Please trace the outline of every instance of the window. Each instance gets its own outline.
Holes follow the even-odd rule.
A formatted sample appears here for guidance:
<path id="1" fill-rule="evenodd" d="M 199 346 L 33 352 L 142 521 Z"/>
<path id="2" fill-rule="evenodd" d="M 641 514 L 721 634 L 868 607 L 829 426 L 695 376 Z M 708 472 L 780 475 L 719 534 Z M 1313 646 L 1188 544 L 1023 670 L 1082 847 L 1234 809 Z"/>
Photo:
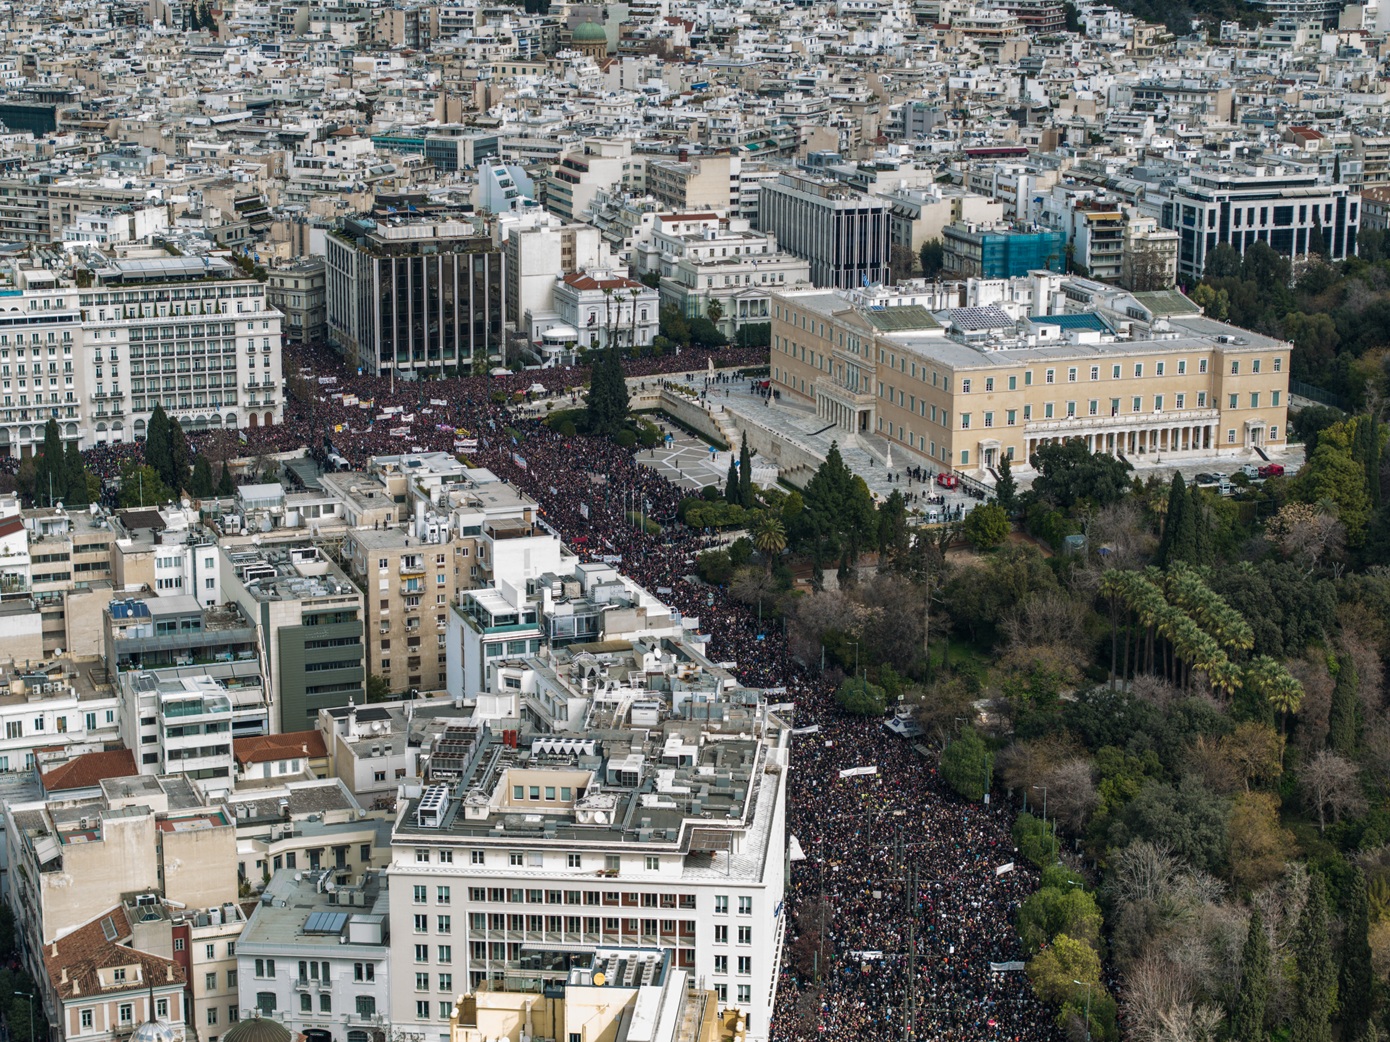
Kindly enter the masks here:
<path id="1" fill-rule="evenodd" d="M 1254 359 L 1252 362 L 1252 372 L 1256 374 L 1260 373 L 1261 369 L 1261 359 Z"/>
<path id="2" fill-rule="evenodd" d="M 273 978 L 275 975 L 275 959 L 268 959 L 256 958 L 254 965 L 254 970 L 256 978 Z"/>
<path id="3" fill-rule="evenodd" d="M 1208 370 L 1208 363 L 1207 359 L 1199 359 L 1199 368 L 1198 370 L 1199 374 L 1205 374 Z"/>
<path id="4" fill-rule="evenodd" d="M 1239 361 L 1234 359 L 1231 363 L 1230 370 L 1231 375 L 1238 375 L 1239 371 Z"/>
<path id="5" fill-rule="evenodd" d="M 133 1022 L 133 1008 L 131 1003 L 122 1003 L 119 1007 L 118 1017 L 121 1024 L 129 1024 Z M 271 997 L 273 1004 L 273 994 Z"/>
<path id="6" fill-rule="evenodd" d="M 312 997 L 307 994 L 300 994 L 300 1013 L 312 1013 Z"/>
<path id="7" fill-rule="evenodd" d="M 451 994 L 453 990 L 452 977 L 452 973 L 442 973 L 438 975 L 438 990 L 447 994 Z"/>
<path id="8" fill-rule="evenodd" d="M 1236 437 L 1236 431 L 1233 429 L 1228 429 L 1227 436 L 1227 440 L 1229 444 L 1235 443 Z"/>
<path id="9" fill-rule="evenodd" d="M 423 885 L 415 885 L 413 888 L 413 903 L 418 904 L 425 904 L 427 901 L 427 887 Z"/>
<path id="10" fill-rule="evenodd" d="M 1032 371 L 1025 371 L 1024 378 L 1024 382 L 1025 386 L 1031 386 L 1033 382 L 1032 375 Z"/>
<path id="11" fill-rule="evenodd" d="M 714 927 L 714 943 L 721 944 L 728 944 L 728 926 L 723 924 L 716 924 Z"/>
<path id="12" fill-rule="evenodd" d="M 1137 413 L 1141 411 L 1142 405 L 1140 396 L 1133 396 L 1131 408 L 1133 412 Z"/>
<path id="13" fill-rule="evenodd" d="M 1177 394 L 1175 397 L 1175 407 L 1180 410 L 1185 407 L 1185 394 Z"/>
<path id="14" fill-rule="evenodd" d="M 1281 394 L 1277 390 L 1271 392 L 1271 404 L 1276 407 L 1279 406 Z"/>
<path id="15" fill-rule="evenodd" d="M 752 943 L 752 926 L 740 926 L 738 929 L 738 943 L 741 945 L 747 945 Z"/>
<path id="16" fill-rule="evenodd" d="M 439 862 L 442 864 L 453 864 L 453 851 L 449 850 L 443 850 L 439 852 Z M 365 861 L 369 860 L 369 847 L 364 844 L 363 847 L 362 860 Z M 402 776 L 398 769 L 397 776 L 398 778 Z"/>
<path id="17" fill-rule="evenodd" d="M 985 388 L 986 392 L 992 392 L 994 389 L 994 378 L 990 377 L 985 379 Z"/>
<path id="18" fill-rule="evenodd" d="M 1090 380 L 1095 381 L 1099 379 L 1099 366 L 1092 366 L 1090 370 Z"/>
<path id="19" fill-rule="evenodd" d="M 1154 400 L 1154 412 L 1161 412 L 1163 409 L 1163 402 L 1164 400 L 1162 395 L 1155 395 Z"/>
<path id="20" fill-rule="evenodd" d="M 276 1010 L 276 995 L 272 992 L 258 992 L 256 998 L 256 1009 L 263 1015 L 269 1016 L 274 1014 Z"/>
<path id="21" fill-rule="evenodd" d="M 984 426 L 988 428 L 992 427 L 994 414 L 993 412 L 984 412 Z"/>
<path id="22" fill-rule="evenodd" d="M 185 950 L 185 942 L 184 938 L 175 938 L 174 941 L 173 950 L 177 952 L 181 952 Z"/>
<path id="23" fill-rule="evenodd" d="M 448 886 L 437 886 L 437 903 L 443 905 L 447 905 L 451 903 L 451 888 Z"/>
<path id="24" fill-rule="evenodd" d="M 356 1013 L 361 1017 L 370 1017 L 376 1014 L 375 1000 L 374 996 L 366 995 L 359 995 L 355 997 L 355 1003 Z"/>
<path id="25" fill-rule="evenodd" d="M 1077 377 L 1078 368 L 1072 367 L 1068 369 L 1068 382 L 1076 382 Z"/>
<path id="26" fill-rule="evenodd" d="M 645 858 L 645 866 L 647 871 L 658 871 L 660 868 L 660 856 L 648 855 Z"/>
<path id="27" fill-rule="evenodd" d="M 726 974 L 728 971 L 728 955 L 714 955 L 714 973 L 719 974 Z"/>
<path id="28" fill-rule="evenodd" d="M 1008 386 L 1009 390 L 1016 390 L 1017 386 L 1017 377 L 1012 375 L 1008 379 Z"/>
<path id="29" fill-rule="evenodd" d="M 438 1003 L 438 1014 L 440 1018 L 446 1020 L 451 1016 L 452 1010 L 452 1000 L 445 1000 Z"/>
<path id="30" fill-rule="evenodd" d="M 961 387 L 962 393 L 970 393 L 972 381 L 967 378 L 962 380 L 962 385 Z"/>
<path id="31" fill-rule="evenodd" d="M 1050 368 L 1045 371 L 1045 384 L 1053 384 L 1055 381 L 1055 370 Z"/>
<path id="32" fill-rule="evenodd" d="M 741 984 L 737 986 L 737 1002 L 746 1004 L 751 1002 L 751 985 L 745 985 Z"/>
<path id="33" fill-rule="evenodd" d="M 227 971 L 227 987 L 229 991 L 234 991 L 237 986 L 237 971 L 233 969 Z"/>
<path id="34" fill-rule="evenodd" d="M 715 903 L 714 910 L 716 914 L 727 914 L 729 910 L 729 900 L 727 895 L 716 895 L 714 899 Z"/>
<path id="35" fill-rule="evenodd" d="M 354 963 L 354 980 L 359 982 L 370 981 L 374 981 L 374 974 L 375 968 L 373 963 Z"/>
<path id="36" fill-rule="evenodd" d="M 714 990 L 717 998 L 720 1003 L 727 1003 L 728 999 L 728 988 L 727 984 L 721 983 L 715 983 Z"/>
<path id="37" fill-rule="evenodd" d="M 1278 427 L 1276 425 L 1269 428 L 1269 437 L 1271 441 L 1278 439 Z"/>
<path id="38" fill-rule="evenodd" d="M 470 852 L 470 862 L 474 865 L 482 865 L 486 863 L 485 851 L 481 850 L 474 850 Z"/>
<path id="39" fill-rule="evenodd" d="M 1054 403 L 1050 402 L 1044 403 L 1044 418 L 1049 419 L 1053 418 L 1054 412 Z"/>
<path id="40" fill-rule="evenodd" d="M 751 961 L 751 956 L 739 956 L 737 962 L 737 973 L 741 975 L 750 975 L 752 970 Z"/>
<path id="41" fill-rule="evenodd" d="M 205 989 L 208 991 L 215 991 L 217 987 L 217 974 L 214 972 L 205 973 Z"/>
<path id="42" fill-rule="evenodd" d="M 1139 378 L 1143 376 L 1143 363 L 1134 363 L 1133 376 Z"/>
<path id="43" fill-rule="evenodd" d="M 416 1005 L 416 1018 L 423 1020 L 429 1018 L 429 1000 L 417 1000 Z"/>
<path id="44" fill-rule="evenodd" d="M 430 975 L 426 972 L 415 972 L 415 990 L 419 992 L 429 991 L 429 987 Z"/>
<path id="45" fill-rule="evenodd" d="M 1155 368 L 1155 375 L 1161 377 L 1165 375 L 1165 362 L 1157 362 Z"/>
<path id="46" fill-rule="evenodd" d="M 452 960 L 452 945 L 438 945 L 438 956 L 437 961 L 441 964 L 450 964 Z"/>
<path id="47" fill-rule="evenodd" d="M 1238 408 L 1238 395 L 1234 393 L 1228 395 L 1228 409 L 1234 409 Z"/>
<path id="48" fill-rule="evenodd" d="M 416 914 L 414 917 L 414 932 L 419 933 L 424 933 L 428 932 L 428 917 L 424 914 Z"/>
<path id="49" fill-rule="evenodd" d="M 415 961 L 418 963 L 429 962 L 429 950 L 428 945 L 420 944 L 416 944 L 414 947 Z"/>
<path id="50" fill-rule="evenodd" d="M 1112 379 L 1119 379 L 1121 375 L 1121 365 L 1116 364 L 1112 366 Z"/>
<path id="51" fill-rule="evenodd" d="M 738 902 L 738 911 L 740 915 L 752 915 L 752 900 L 751 896 L 740 896 Z"/>
<path id="52" fill-rule="evenodd" d="M 1186 360 L 1178 360 L 1177 365 L 1177 369 L 1178 375 L 1186 375 Z"/>
<path id="53" fill-rule="evenodd" d="M 415 859 L 416 863 L 428 863 L 430 860 L 429 849 L 415 849 Z"/>
<path id="54" fill-rule="evenodd" d="M 970 429 L 971 413 L 961 413 L 960 416 L 962 429 Z"/>
<path id="55" fill-rule="evenodd" d="M 512 867 L 524 867 L 524 855 L 520 852 L 514 851 L 509 853 L 509 865 Z"/>
<path id="56" fill-rule="evenodd" d="M 447 934 L 451 932 L 451 916 L 447 915 L 439 915 L 437 918 L 437 932 L 443 934 Z"/>
<path id="57" fill-rule="evenodd" d="M 85 1009 L 81 1011 L 81 1027 L 84 1029 L 91 1029 L 93 1026 L 93 1009 Z"/>
<path id="58" fill-rule="evenodd" d="M 577 869 L 582 867 L 582 855 L 578 853 L 569 853 L 567 856 L 567 867 Z"/>
<path id="59" fill-rule="evenodd" d="M 1278 374 L 1282 369 L 1282 357 L 1275 357 L 1273 360 L 1273 371 Z"/>

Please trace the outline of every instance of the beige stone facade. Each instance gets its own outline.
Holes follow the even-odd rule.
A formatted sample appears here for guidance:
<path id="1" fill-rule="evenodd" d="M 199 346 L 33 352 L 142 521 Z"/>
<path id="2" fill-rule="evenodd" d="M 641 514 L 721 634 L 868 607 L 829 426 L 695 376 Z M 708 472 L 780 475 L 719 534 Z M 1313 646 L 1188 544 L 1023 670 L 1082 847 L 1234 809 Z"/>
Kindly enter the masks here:
<path id="1" fill-rule="evenodd" d="M 771 377 L 783 395 L 815 404 L 817 414 L 846 431 L 876 434 L 926 460 L 932 467 L 984 474 L 1006 456 L 1021 466 L 1044 443 L 1081 437 L 1093 450 L 1123 454 L 1135 464 L 1187 457 L 1281 451 L 1285 443 L 1289 344 L 1192 314 L 1157 319 L 1136 300 L 1128 339 L 1116 315 L 1106 315 L 1111 335 L 1068 332 L 1069 315 L 1019 320 L 1023 334 L 1005 328 L 992 338 L 944 327 L 921 308 L 858 309 L 846 296 L 820 291 L 773 296 Z M 917 313 L 913 328 L 890 328 L 896 311 Z"/>

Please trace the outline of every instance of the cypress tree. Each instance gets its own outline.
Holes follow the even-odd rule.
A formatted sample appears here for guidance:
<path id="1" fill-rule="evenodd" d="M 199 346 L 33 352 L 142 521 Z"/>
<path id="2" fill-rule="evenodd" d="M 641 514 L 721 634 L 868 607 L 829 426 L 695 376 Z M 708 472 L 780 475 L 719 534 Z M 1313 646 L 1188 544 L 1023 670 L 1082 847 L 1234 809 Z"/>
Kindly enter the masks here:
<path id="1" fill-rule="evenodd" d="M 1363 422 L 1367 430 L 1364 462 L 1368 495 L 1373 510 L 1379 510 L 1381 503 L 1381 484 L 1380 480 L 1381 450 L 1378 424 L 1374 416 L 1369 416 Z"/>
<path id="2" fill-rule="evenodd" d="M 34 475 L 34 498 L 36 504 L 50 506 L 65 499 L 67 480 L 64 448 L 56 420 L 50 418 L 45 425 L 41 453 L 35 464 Z"/>
<path id="3" fill-rule="evenodd" d="M 70 506 L 79 507 L 86 506 L 89 501 L 87 475 L 81 454 L 77 447 L 77 441 L 68 442 L 64 462 L 66 503 Z"/>
<path id="4" fill-rule="evenodd" d="M 741 504 L 739 475 L 735 459 L 731 452 L 724 495 L 727 502 L 731 504 Z"/>
<path id="5" fill-rule="evenodd" d="M 751 475 L 751 453 L 749 449 L 745 432 L 742 438 L 738 476 L 739 502 L 745 509 L 751 509 L 754 505 Z"/>
<path id="6" fill-rule="evenodd" d="M 235 494 L 235 484 L 232 478 L 227 462 L 223 461 L 216 492 L 219 497 L 227 497 Z"/>
<path id="7" fill-rule="evenodd" d="M 1297 926 L 1295 943 L 1297 978 L 1295 1005 L 1291 1023 L 1290 1042 L 1331 1042 L 1330 1017 L 1336 1001 L 1337 973 L 1331 947 L 1327 901 L 1322 876 L 1314 874 L 1310 880 L 1308 897 Z"/>
<path id="8" fill-rule="evenodd" d="M 170 471 L 165 482 L 176 495 L 183 490 L 188 482 L 190 463 L 190 451 L 185 434 L 178 420 L 174 418 L 170 423 L 169 432 L 170 458 Z"/>
<path id="9" fill-rule="evenodd" d="M 1337 676 L 1329 712 L 1329 723 L 1328 746 L 1343 756 L 1353 756 L 1356 747 L 1358 702 L 1358 679 L 1353 660 L 1346 655 L 1339 657 Z"/>
<path id="10" fill-rule="evenodd" d="M 1345 931 L 1341 954 L 1340 984 L 1338 993 L 1340 1000 L 1341 1038 L 1355 1041 L 1363 1039 L 1371 1027 L 1372 1007 L 1374 984 L 1372 977 L 1372 955 L 1368 939 L 1369 917 L 1367 886 L 1363 870 L 1358 867 L 1353 871 L 1345 913 Z"/>
<path id="11" fill-rule="evenodd" d="M 1175 473 L 1171 481 L 1166 513 L 1158 553 L 1159 562 L 1163 567 L 1177 560 L 1185 560 L 1182 544 L 1185 538 L 1189 549 L 1193 538 L 1191 520 L 1188 514 L 1190 503 L 1182 473 Z"/>
<path id="12" fill-rule="evenodd" d="M 1191 554 L 1188 559 L 1188 563 L 1199 566 L 1212 564 L 1214 560 L 1214 553 L 1211 521 L 1209 511 L 1196 485 L 1188 488 L 1188 513 L 1191 519 L 1193 538 Z"/>
<path id="13" fill-rule="evenodd" d="M 147 425 L 144 447 L 145 463 L 152 467 L 166 484 L 170 484 L 169 478 L 172 471 L 170 452 L 170 433 L 169 420 L 161 404 L 156 404 Z"/>
<path id="14" fill-rule="evenodd" d="M 998 478 L 995 488 L 995 497 L 998 503 L 1006 512 L 1012 516 L 1016 506 L 1017 486 L 1011 470 L 1011 459 L 1006 455 L 1001 458 L 998 469 Z"/>
<path id="15" fill-rule="evenodd" d="M 212 496 L 214 491 L 214 484 L 210 462 L 206 454 L 200 453 L 194 465 L 190 485 L 190 490 L 195 497 L 204 498 Z"/>
<path id="16" fill-rule="evenodd" d="M 1250 917 L 1246 940 L 1242 951 L 1240 988 L 1230 1013 L 1231 1042 L 1262 1042 L 1265 1038 L 1264 1021 L 1269 981 L 1270 953 L 1261 915 L 1258 910 L 1253 910 Z"/>

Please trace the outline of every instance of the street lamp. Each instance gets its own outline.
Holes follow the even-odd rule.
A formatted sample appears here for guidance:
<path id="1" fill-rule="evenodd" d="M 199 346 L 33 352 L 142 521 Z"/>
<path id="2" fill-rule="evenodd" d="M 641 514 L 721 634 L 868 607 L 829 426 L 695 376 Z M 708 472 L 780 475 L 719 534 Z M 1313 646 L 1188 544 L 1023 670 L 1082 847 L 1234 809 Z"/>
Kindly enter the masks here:
<path id="1" fill-rule="evenodd" d="M 1073 983 L 1078 986 L 1082 986 L 1086 988 L 1085 1018 L 1086 1026 L 1086 1036 L 1087 1042 L 1091 1041 L 1091 1027 L 1089 1019 L 1089 1012 L 1091 1000 L 1092 985 L 1089 983 L 1084 983 L 1074 978 Z"/>
<path id="2" fill-rule="evenodd" d="M 856 654 L 855 677 L 859 675 L 860 664 L 859 655 L 859 650 L 860 644 L 857 642 L 850 642 L 855 648 Z"/>
<path id="3" fill-rule="evenodd" d="M 24 997 L 28 1000 L 29 1018 L 29 1026 L 30 1042 L 34 1042 L 34 1023 L 33 994 L 19 991 L 13 993 L 18 997 Z"/>
<path id="4" fill-rule="evenodd" d="M 1043 819 L 1045 828 L 1047 823 L 1047 785 L 1035 785 L 1031 787 L 1035 790 L 1041 789 L 1043 793 L 1044 806 L 1043 807 Z M 1057 855 L 1056 845 L 1055 822 L 1054 821 L 1052 837 L 1052 843 L 1054 855 L 1055 860 Z"/>

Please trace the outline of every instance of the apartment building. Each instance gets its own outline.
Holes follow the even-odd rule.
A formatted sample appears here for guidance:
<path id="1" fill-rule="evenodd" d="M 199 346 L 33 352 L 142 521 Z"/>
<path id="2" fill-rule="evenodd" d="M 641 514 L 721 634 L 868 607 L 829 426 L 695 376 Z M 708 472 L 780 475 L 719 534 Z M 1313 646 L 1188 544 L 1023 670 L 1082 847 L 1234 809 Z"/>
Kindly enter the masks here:
<path id="1" fill-rule="evenodd" d="M 597 269 L 555 277 L 553 288 L 555 313 L 562 322 L 578 332 L 580 349 L 628 348 L 650 346 L 659 330 L 659 292 L 644 283 L 610 271 Z"/>
<path id="2" fill-rule="evenodd" d="M 601 190 L 623 184 L 629 180 L 629 171 L 634 162 L 629 141 L 588 138 L 579 146 L 565 152 L 544 183 L 544 207 L 566 222 L 573 222 L 581 217 Z"/>
<path id="3" fill-rule="evenodd" d="M 385 878 L 368 872 L 355 886 L 334 886 L 330 870 L 304 873 L 287 869 L 275 873 L 255 906 L 237 944 L 237 969 L 244 1015 L 270 1018 L 289 1029 L 292 1037 L 323 1030 L 336 1038 L 366 1038 L 392 1025 L 389 897 Z"/>
<path id="4" fill-rule="evenodd" d="M 921 307 L 861 308 L 839 294 L 823 292 L 783 293 L 773 302 L 772 381 L 786 394 L 815 404 L 818 413 L 847 431 L 873 431 L 934 466 L 984 474 L 1006 456 L 1024 466 L 1040 444 L 1080 437 L 1094 450 L 1120 454 L 1136 463 L 1179 458 L 1280 451 L 1286 442 L 1287 388 L 1290 344 L 1207 318 L 1177 292 L 1131 293 L 1083 280 L 1061 280 L 1061 307 L 1048 314 L 1052 294 L 1038 293 L 1031 316 L 1017 321 L 997 306 L 930 312 Z"/>
<path id="5" fill-rule="evenodd" d="M 323 257 L 301 257 L 290 266 L 270 271 L 266 286 L 266 302 L 283 314 L 282 331 L 287 342 L 295 344 L 321 344 L 326 336 L 326 269 Z"/>
<path id="6" fill-rule="evenodd" d="M 220 560 L 223 590 L 247 618 L 253 619 L 262 637 L 259 650 L 261 670 L 271 702 L 270 727 L 272 732 L 303 730 L 314 725 L 319 709 L 365 698 L 365 674 L 363 666 L 363 594 L 319 548 L 309 543 L 277 546 L 223 547 Z"/>
<path id="7" fill-rule="evenodd" d="M 726 214 L 739 201 L 742 158 L 731 154 L 704 156 L 648 159 L 645 172 L 647 192 L 664 208 L 679 213 L 713 210 Z"/>
<path id="8" fill-rule="evenodd" d="M 393 1020 L 430 1038 L 447 1039 L 452 996 L 521 975 L 552 983 L 565 980 L 571 967 L 591 964 L 599 949 L 616 946 L 665 949 L 676 966 L 714 990 L 720 1005 L 746 1016 L 750 1037 L 766 1037 L 781 946 L 784 879 L 786 730 L 773 726 L 750 738 L 757 707 L 725 703 L 716 693 L 720 681 L 671 647 L 616 645 L 565 650 L 554 660 L 563 688 L 592 703 L 592 712 L 551 733 L 497 731 L 481 726 L 452 728 L 434 745 L 422 785 L 410 787 L 393 835 L 392 890 Z M 716 702 L 696 721 L 674 689 L 634 687 L 638 659 L 653 672 L 680 672 Z M 589 728 L 630 729 L 622 743 L 602 742 Z M 642 797 L 647 769 L 659 762 L 658 796 Z M 538 665 L 522 673 L 553 676 Z M 521 692 L 533 682 L 518 676 Z"/>
<path id="9" fill-rule="evenodd" d="M 203 1042 L 213 1042 L 240 1020 L 241 1006 L 236 949 L 248 917 L 241 903 L 229 902 L 203 909 L 175 908 L 162 904 L 154 907 L 167 910 L 169 926 L 169 947 L 174 961 L 183 967 L 186 982 L 185 1005 L 190 1032 Z M 141 909 L 142 918 L 150 912 L 150 905 Z"/>
<path id="10" fill-rule="evenodd" d="M 341 351 L 348 363 L 371 375 L 427 373 L 480 366 L 503 347 L 504 256 L 469 219 L 421 219 L 410 215 L 378 219 L 351 217 L 326 240 L 326 308 L 328 340 Z"/>
<path id="11" fill-rule="evenodd" d="M 120 739 L 117 724 L 117 701 L 110 689 L 98 689 L 69 664 L 61 661 L 24 667 L 8 666 L 0 669 L 0 734 L 0 773 L 17 773 L 49 768 L 90 752 L 99 752 Z"/>
<path id="12" fill-rule="evenodd" d="M 506 301 L 504 308 L 504 319 L 518 329 L 527 329 L 527 314 L 539 314 L 552 310 L 555 278 L 582 270 L 611 268 L 616 261 L 597 228 L 578 222 L 567 223 L 545 211 L 532 210 L 498 218 L 497 233 L 506 261 L 505 275 Z"/>

